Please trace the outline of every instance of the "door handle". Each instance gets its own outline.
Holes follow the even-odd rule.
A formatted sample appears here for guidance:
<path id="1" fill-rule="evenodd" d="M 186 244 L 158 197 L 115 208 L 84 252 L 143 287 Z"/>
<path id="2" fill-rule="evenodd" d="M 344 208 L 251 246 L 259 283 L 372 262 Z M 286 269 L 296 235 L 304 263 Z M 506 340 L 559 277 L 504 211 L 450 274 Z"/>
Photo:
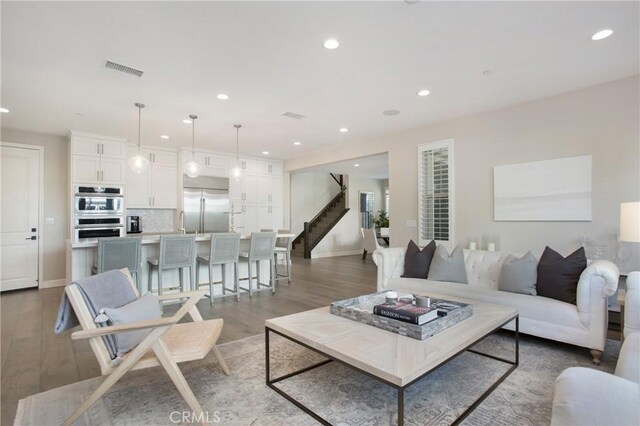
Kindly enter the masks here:
<path id="1" fill-rule="evenodd" d="M 33 236 L 25 238 L 25 240 L 37 240 L 37 236 Z"/>

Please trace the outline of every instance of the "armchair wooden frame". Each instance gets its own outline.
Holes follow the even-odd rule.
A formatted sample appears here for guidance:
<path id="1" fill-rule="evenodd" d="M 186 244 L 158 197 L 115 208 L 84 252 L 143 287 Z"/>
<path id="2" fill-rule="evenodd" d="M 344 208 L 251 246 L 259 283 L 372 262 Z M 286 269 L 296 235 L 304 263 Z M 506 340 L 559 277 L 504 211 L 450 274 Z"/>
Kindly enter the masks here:
<path id="1" fill-rule="evenodd" d="M 159 366 L 163 367 L 194 414 L 202 418 L 203 411 L 176 363 L 202 359 L 212 350 L 225 374 L 230 375 L 229 368 L 215 345 L 222 331 L 223 319 L 203 320 L 195 304 L 205 295 L 206 290 L 160 295 L 160 301 L 175 300 L 187 300 L 174 315 L 154 320 L 147 320 L 113 326 L 97 327 L 78 288 L 74 285 L 68 285 L 65 290 L 82 328 L 70 336 L 73 340 L 88 339 L 100 366 L 102 375 L 108 375 L 103 383 L 77 408 L 65 422 L 65 425 L 71 425 L 128 371 Z M 140 329 L 150 329 L 148 336 L 130 352 L 121 357 L 121 362 L 117 365 L 113 365 L 102 336 Z M 122 269 L 135 293 L 139 297 L 138 291 L 128 270 Z M 187 314 L 191 315 L 193 322 L 177 323 Z"/>

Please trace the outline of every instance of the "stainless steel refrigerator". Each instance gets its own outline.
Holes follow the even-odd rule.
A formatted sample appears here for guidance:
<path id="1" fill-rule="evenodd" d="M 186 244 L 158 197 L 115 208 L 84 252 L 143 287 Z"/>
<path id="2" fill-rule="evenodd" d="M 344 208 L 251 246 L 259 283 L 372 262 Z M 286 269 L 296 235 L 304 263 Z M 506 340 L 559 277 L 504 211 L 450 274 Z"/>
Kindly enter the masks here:
<path id="1" fill-rule="evenodd" d="M 187 233 L 229 232 L 229 213 L 230 209 L 229 192 L 229 178 L 223 178 L 203 176 L 195 178 L 190 178 L 184 174 L 183 182 L 184 212 L 184 226 Z"/>

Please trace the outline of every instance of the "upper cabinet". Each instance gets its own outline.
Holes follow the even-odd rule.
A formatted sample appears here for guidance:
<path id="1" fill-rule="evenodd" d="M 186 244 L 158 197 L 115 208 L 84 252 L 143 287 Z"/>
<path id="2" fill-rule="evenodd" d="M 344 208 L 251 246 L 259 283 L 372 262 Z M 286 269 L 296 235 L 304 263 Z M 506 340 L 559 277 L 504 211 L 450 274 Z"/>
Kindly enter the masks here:
<path id="1" fill-rule="evenodd" d="M 270 161 L 266 161 L 256 160 L 255 163 L 255 169 L 256 173 L 260 174 L 273 175 L 278 176 L 283 174 L 283 167 L 282 162 Z"/>
<path id="2" fill-rule="evenodd" d="M 127 190 L 125 195 L 127 208 L 144 208 L 173 209 L 177 208 L 178 190 L 178 157 L 175 151 L 142 148 L 140 153 L 149 160 L 149 167 L 140 173 L 136 173 L 131 170 L 127 170 Z M 127 158 L 137 155 L 137 147 L 131 145 L 127 150 Z"/>
<path id="3" fill-rule="evenodd" d="M 220 154 L 210 153 L 198 151 L 194 151 L 193 157 L 191 151 L 183 151 L 182 156 L 182 160 L 183 168 L 188 162 L 192 161 L 192 157 L 201 167 L 201 175 L 206 176 L 225 177 L 229 177 L 230 160 L 228 156 Z"/>
<path id="4" fill-rule="evenodd" d="M 109 138 L 71 134 L 71 167 L 72 183 L 91 184 L 125 185 L 126 181 L 126 144 L 124 140 L 113 139 Z"/>

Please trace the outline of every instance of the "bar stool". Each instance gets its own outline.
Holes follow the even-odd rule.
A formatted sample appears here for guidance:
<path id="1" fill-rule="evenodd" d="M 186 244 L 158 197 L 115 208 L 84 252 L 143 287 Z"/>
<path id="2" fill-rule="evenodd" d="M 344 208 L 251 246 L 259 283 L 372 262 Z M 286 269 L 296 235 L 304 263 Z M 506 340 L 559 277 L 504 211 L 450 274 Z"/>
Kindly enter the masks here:
<path id="1" fill-rule="evenodd" d="M 214 301 L 213 288 L 214 284 L 222 284 L 222 297 L 229 295 L 236 295 L 237 302 L 240 300 L 239 289 L 239 256 L 240 234 L 236 233 L 221 233 L 212 235 L 209 255 L 198 255 L 196 261 L 196 285 L 200 288 L 199 272 L 201 263 L 208 266 L 209 282 L 202 285 L 209 285 L 210 306 L 214 306 Z M 233 290 L 227 288 L 225 281 L 226 279 L 226 265 L 232 264 L 234 268 L 234 286 Z M 221 265 L 221 281 L 213 282 L 213 266 Z"/>
<path id="2" fill-rule="evenodd" d="M 279 281 L 279 278 L 287 278 L 288 284 L 292 283 L 291 282 L 291 246 L 293 239 L 290 237 L 277 237 L 276 242 L 274 254 L 275 260 L 276 281 Z M 284 255 L 285 262 L 286 266 L 286 275 L 278 273 L 278 255 Z M 289 234 L 292 232 L 289 230 L 282 229 L 277 232 L 282 233 Z M 260 231 L 265 232 L 274 231 L 276 230 L 270 229 L 263 229 Z"/>
<path id="3" fill-rule="evenodd" d="M 164 289 L 162 283 L 162 276 L 164 271 L 174 269 L 179 269 L 179 274 L 180 290 L 185 292 L 183 272 L 184 268 L 189 268 L 189 284 L 191 289 L 193 286 L 193 269 L 195 261 L 195 235 L 164 235 L 160 236 L 159 258 L 148 258 L 147 261 L 149 265 L 148 284 L 148 291 L 152 292 L 152 277 L 154 269 L 158 269 L 158 294 L 162 295 L 163 290 L 173 290 L 179 287 L 172 287 Z"/>
<path id="4" fill-rule="evenodd" d="M 117 269 L 128 268 L 131 274 L 135 276 L 135 280 L 137 288 L 141 292 L 141 285 L 140 281 L 141 269 L 141 239 L 136 237 L 125 237 L 121 238 L 103 238 L 98 240 L 97 265 L 92 266 L 91 271 L 93 275 L 110 270 Z"/>
<path id="5" fill-rule="evenodd" d="M 272 293 L 275 293 L 275 286 L 274 253 L 276 238 L 276 232 L 260 232 L 258 233 L 252 233 L 250 239 L 249 252 L 240 252 L 240 259 L 247 259 L 248 267 L 248 278 L 243 278 L 249 280 L 249 288 L 240 288 L 248 292 L 251 299 L 254 291 L 252 284 L 254 278 L 257 280 L 256 291 L 271 289 Z M 260 261 L 269 261 L 270 269 L 270 277 L 268 286 L 260 282 Z M 253 276 L 253 266 L 254 261 L 256 264 L 256 277 Z"/>

